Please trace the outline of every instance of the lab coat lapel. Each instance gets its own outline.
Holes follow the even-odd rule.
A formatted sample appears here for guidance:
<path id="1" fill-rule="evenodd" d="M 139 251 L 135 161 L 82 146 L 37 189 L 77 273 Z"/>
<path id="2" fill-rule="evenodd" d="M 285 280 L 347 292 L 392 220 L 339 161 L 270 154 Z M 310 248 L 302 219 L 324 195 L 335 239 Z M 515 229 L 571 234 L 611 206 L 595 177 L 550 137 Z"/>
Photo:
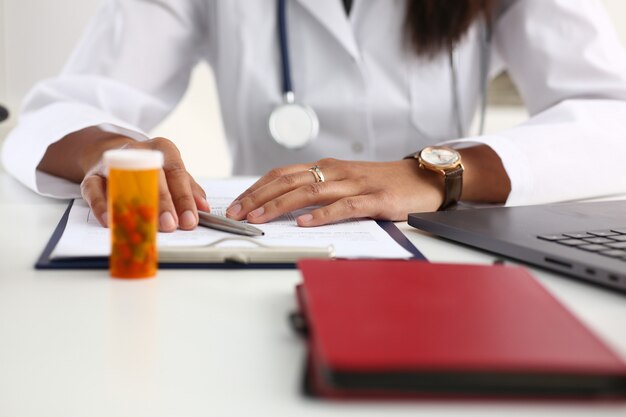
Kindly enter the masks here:
<path id="1" fill-rule="evenodd" d="M 359 58 L 359 52 L 352 29 L 347 17 L 341 1 L 339 0 L 295 0 L 306 10 L 327 30 L 333 35 L 336 39 L 347 51 L 353 58 Z"/>

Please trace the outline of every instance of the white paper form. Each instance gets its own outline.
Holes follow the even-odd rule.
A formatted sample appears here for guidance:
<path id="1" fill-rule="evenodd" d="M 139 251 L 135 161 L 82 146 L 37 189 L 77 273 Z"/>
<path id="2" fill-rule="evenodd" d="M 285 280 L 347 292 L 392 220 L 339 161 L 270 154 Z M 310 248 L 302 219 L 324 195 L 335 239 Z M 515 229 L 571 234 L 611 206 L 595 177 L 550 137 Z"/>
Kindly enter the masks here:
<path id="1" fill-rule="evenodd" d="M 341 258 L 410 258 L 412 255 L 387 234 L 375 221 L 364 219 L 352 220 L 324 226 L 305 228 L 297 226 L 295 218 L 311 209 L 302 209 L 286 215 L 266 224 L 254 225 L 264 231 L 266 235 L 253 238 L 267 245 L 297 247 L 312 246 L 324 247 L 332 244 L 335 249 L 335 256 Z M 83 200 L 76 200 L 71 210 L 65 230 L 51 256 L 52 259 L 74 257 L 108 256 L 110 252 L 110 239 L 109 230 L 100 226 L 87 205 Z M 229 203 L 254 182 L 255 178 L 231 178 L 218 180 L 208 180 L 201 184 L 206 191 L 212 214 L 224 214 Z M 232 234 L 203 227 L 198 227 L 191 231 L 178 230 L 172 233 L 158 233 L 158 248 L 209 245 L 221 238 L 237 236 Z M 251 244 L 232 241 L 220 246 L 243 247 Z"/>

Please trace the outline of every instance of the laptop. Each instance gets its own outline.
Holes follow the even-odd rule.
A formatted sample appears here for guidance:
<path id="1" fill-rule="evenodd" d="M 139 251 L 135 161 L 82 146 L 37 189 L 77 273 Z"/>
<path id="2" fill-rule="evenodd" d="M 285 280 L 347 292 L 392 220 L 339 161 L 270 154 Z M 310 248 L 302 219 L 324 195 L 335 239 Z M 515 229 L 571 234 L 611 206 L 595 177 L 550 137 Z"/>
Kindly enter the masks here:
<path id="1" fill-rule="evenodd" d="M 564 275 L 621 291 L 626 293 L 626 200 L 619 201 L 562 203 L 558 204 L 512 207 L 495 207 L 425 213 L 414 213 L 409 215 L 408 222 L 411 226 L 447 239 L 550 270 Z"/>

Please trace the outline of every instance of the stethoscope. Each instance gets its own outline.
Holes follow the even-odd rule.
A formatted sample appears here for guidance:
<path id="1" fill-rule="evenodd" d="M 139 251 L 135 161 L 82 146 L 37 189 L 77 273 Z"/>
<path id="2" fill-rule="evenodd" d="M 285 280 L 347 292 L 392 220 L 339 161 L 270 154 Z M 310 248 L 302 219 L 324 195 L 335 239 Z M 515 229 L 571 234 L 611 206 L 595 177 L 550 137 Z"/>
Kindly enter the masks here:
<path id="1" fill-rule="evenodd" d="M 277 16 L 281 64 L 283 101 L 271 113 L 269 119 L 269 130 L 272 137 L 277 143 L 288 149 L 300 149 L 311 143 L 319 134 L 319 120 L 316 113 L 310 106 L 297 102 L 293 89 L 289 54 L 287 25 L 286 18 L 286 0 L 277 0 Z M 481 100 L 481 113 L 478 133 L 483 134 L 485 123 L 489 66 L 491 57 L 491 26 L 487 23 L 481 25 L 480 78 Z M 463 117 L 461 110 L 460 95 L 456 62 L 453 49 L 451 47 L 448 54 L 451 77 L 451 88 L 453 96 L 453 109 L 455 116 L 457 134 L 459 138 L 464 137 Z"/>
<path id="2" fill-rule="evenodd" d="M 304 147 L 316 138 L 319 132 L 319 120 L 314 110 L 308 106 L 297 102 L 294 94 L 291 74 L 289 54 L 286 15 L 286 0 L 278 0 L 277 15 L 281 61 L 283 102 L 271 112 L 269 120 L 269 128 L 272 138 L 278 143 L 288 149 L 299 149 Z"/>

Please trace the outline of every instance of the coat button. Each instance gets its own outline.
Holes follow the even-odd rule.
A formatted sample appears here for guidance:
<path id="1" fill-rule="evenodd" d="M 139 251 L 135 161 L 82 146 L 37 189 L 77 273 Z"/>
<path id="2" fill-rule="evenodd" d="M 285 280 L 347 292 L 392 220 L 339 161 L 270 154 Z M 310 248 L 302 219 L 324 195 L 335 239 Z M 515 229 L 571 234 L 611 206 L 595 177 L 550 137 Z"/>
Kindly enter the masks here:
<path id="1" fill-rule="evenodd" d="M 353 142 L 352 144 L 352 148 L 353 152 L 358 153 L 359 153 L 363 152 L 364 148 L 363 144 L 360 142 Z"/>

